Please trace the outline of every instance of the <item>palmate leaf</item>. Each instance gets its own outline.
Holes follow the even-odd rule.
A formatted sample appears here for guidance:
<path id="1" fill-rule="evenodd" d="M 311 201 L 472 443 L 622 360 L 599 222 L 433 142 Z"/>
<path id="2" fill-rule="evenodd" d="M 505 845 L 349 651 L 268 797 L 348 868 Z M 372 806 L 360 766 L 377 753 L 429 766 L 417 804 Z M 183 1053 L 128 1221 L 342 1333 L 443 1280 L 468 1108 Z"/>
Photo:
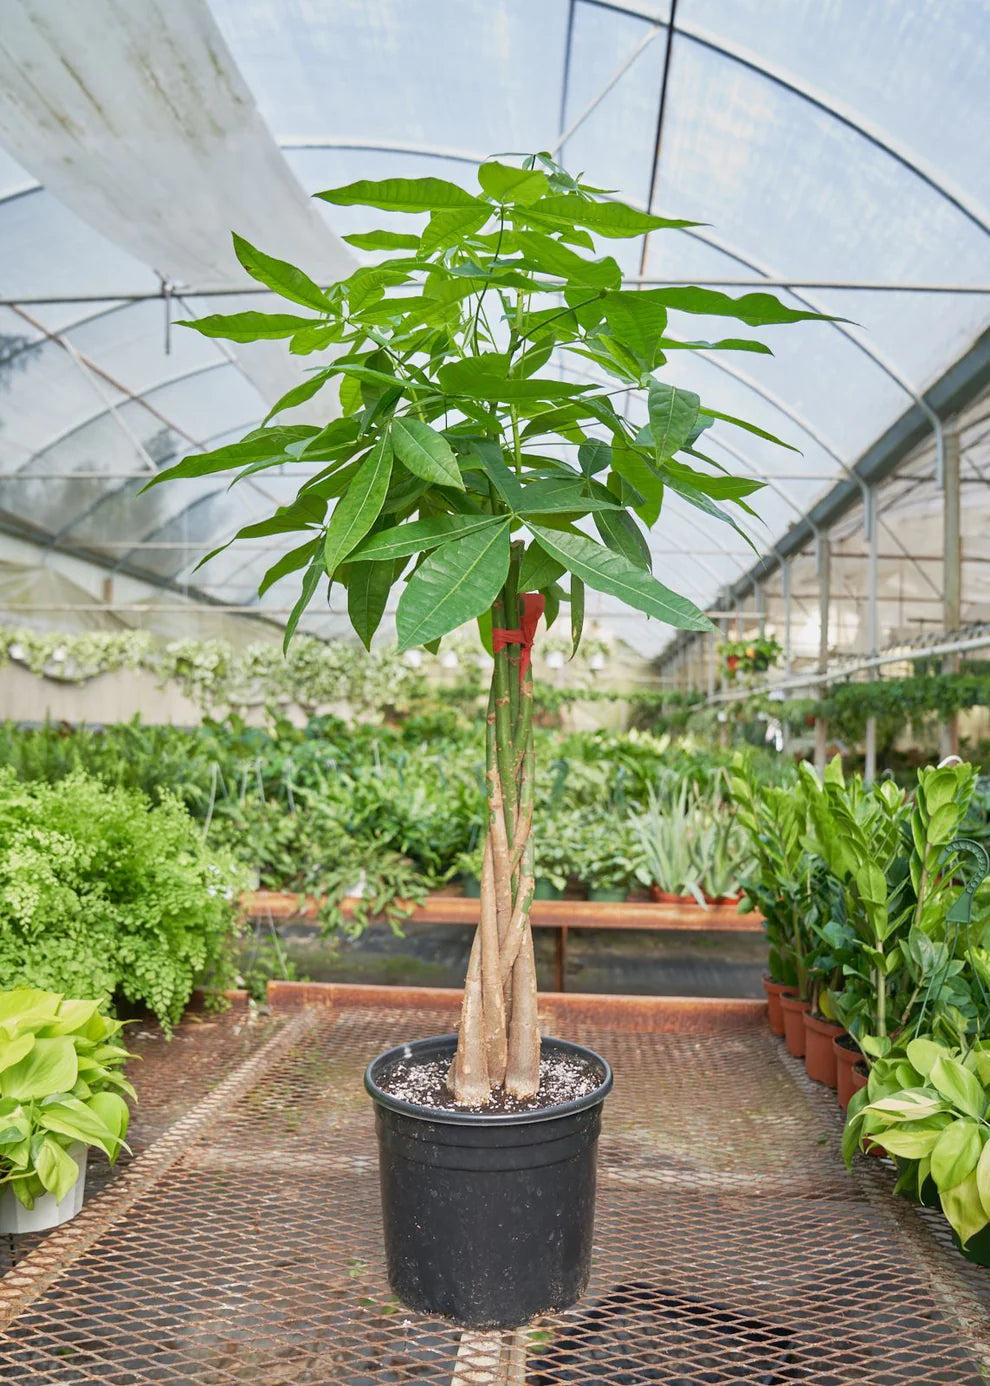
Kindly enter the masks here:
<path id="1" fill-rule="evenodd" d="M 528 528 L 539 544 L 570 571 L 594 589 L 621 599 L 626 604 L 677 628 L 704 631 L 714 629 L 712 623 L 692 601 L 675 593 L 619 553 L 611 552 L 580 533 L 557 531 L 529 523 Z"/>
<path id="2" fill-rule="evenodd" d="M 287 620 L 283 638 L 283 653 L 287 652 L 300 619 L 315 594 L 320 581 L 325 572 L 322 545 L 318 547 L 304 575 L 300 595 L 293 607 Z"/>
<path id="3" fill-rule="evenodd" d="M 510 558 L 509 525 L 506 521 L 443 545 L 422 563 L 411 576 L 398 604 L 396 620 L 400 652 L 436 639 L 490 608 L 506 579 Z"/>
<path id="4" fill-rule="evenodd" d="M 486 161 L 478 167 L 478 181 L 484 192 L 497 202 L 523 204 L 532 203 L 549 192 L 549 182 L 545 174 L 537 170 L 519 168 L 505 165 L 495 161 Z"/>
<path id="5" fill-rule="evenodd" d="M 393 462 L 392 444 L 388 434 L 382 434 L 372 450 L 361 464 L 335 508 L 328 525 L 324 545 L 324 562 L 327 573 L 332 577 L 337 567 L 368 533 L 381 512 L 389 486 Z"/>
<path id="6" fill-rule="evenodd" d="M 275 582 L 307 565 L 313 558 L 322 543 L 322 534 L 321 534 L 285 554 L 265 572 L 258 586 L 258 595 L 262 596 Z"/>

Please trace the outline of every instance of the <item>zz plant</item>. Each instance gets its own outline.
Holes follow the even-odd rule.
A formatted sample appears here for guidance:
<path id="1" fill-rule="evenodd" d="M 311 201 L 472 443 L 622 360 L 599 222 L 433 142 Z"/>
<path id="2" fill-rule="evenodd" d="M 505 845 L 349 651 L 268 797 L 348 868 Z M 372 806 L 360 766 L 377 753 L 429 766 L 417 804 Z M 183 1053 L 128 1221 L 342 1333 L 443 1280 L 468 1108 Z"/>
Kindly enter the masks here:
<path id="1" fill-rule="evenodd" d="M 186 324 L 207 336 L 242 342 L 281 338 L 297 356 L 321 355 L 320 361 L 241 442 L 185 459 L 154 481 L 233 473 L 233 483 L 276 467 L 303 471 L 296 499 L 234 537 L 294 536 L 295 543 L 260 579 L 259 594 L 292 573 L 302 573 L 301 592 L 286 623 L 285 644 L 323 582 L 346 606 L 354 630 L 369 649 L 394 585 L 402 584 L 396 611 L 399 650 L 427 646 L 474 619 L 494 660 L 487 716 L 487 836 L 483 859 L 481 919 L 469 962 L 458 1050 L 450 1079 L 457 1101 L 483 1106 L 496 1087 L 522 1098 L 538 1090 L 540 1050 L 529 908 L 534 886 L 533 797 L 533 687 L 529 655 L 541 614 L 552 624 L 561 602 L 569 602 L 572 647 L 580 642 L 586 585 L 677 628 L 709 630 L 704 613 L 653 576 L 645 531 L 657 522 L 668 489 L 716 523 L 739 527 L 727 504 L 752 515 L 747 499 L 761 483 L 729 475 L 701 451 L 701 436 L 716 420 L 779 441 L 657 377 L 669 356 L 689 351 L 770 349 L 748 336 L 701 342 L 674 335 L 670 313 L 732 318 L 752 327 L 813 317 L 762 293 L 734 298 L 698 287 L 626 289 L 619 261 L 599 246 L 689 225 L 631 208 L 571 176 L 544 153 L 514 165 L 492 160 L 479 166 L 477 192 L 434 178 L 364 180 L 317 194 L 327 203 L 426 217 L 413 230 L 375 229 L 345 238 L 357 249 L 382 255 L 329 288 L 235 236 L 234 248 L 247 273 L 293 305 L 293 311 L 208 317 Z M 328 398 L 326 426 L 271 421 L 323 391 Z M 643 422 L 629 420 L 645 404 Z"/>

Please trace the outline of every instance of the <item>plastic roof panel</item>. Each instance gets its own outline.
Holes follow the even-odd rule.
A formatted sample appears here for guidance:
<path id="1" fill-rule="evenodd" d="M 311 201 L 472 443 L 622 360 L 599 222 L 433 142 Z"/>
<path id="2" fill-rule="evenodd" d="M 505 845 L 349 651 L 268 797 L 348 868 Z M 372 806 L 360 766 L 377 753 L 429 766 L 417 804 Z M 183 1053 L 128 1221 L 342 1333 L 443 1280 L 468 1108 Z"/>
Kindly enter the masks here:
<path id="1" fill-rule="evenodd" d="M 299 365 L 277 343 L 229 348 L 174 327 L 167 351 L 164 303 L 122 301 L 174 282 L 173 317 L 273 306 L 264 297 L 182 297 L 182 289 L 241 285 L 224 240 L 228 226 L 325 277 L 347 264 L 340 234 L 410 219 L 304 201 L 303 194 L 363 177 L 435 175 L 474 186 L 473 157 L 562 145 L 565 163 L 641 206 L 654 188 L 654 209 L 707 223 L 692 233 L 650 237 L 646 275 L 704 282 L 728 277 L 899 283 L 990 282 L 990 98 L 990 0 L 679 0 L 671 39 L 668 0 L 340 0 L 332 6 L 307 0 L 131 0 L 118 24 L 114 0 L 95 0 L 61 29 L 49 22 L 62 0 L 20 0 L 0 65 L 13 92 L 21 78 L 2 64 L 30 63 L 36 89 L 75 123 L 70 127 L 0 99 L 0 296 L 54 300 L 17 310 L 0 306 L 0 508 L 8 517 L 84 545 L 133 538 L 138 548 L 113 552 L 157 581 L 189 581 L 238 603 L 277 551 L 226 555 L 194 577 L 191 544 L 214 545 L 292 495 L 300 477 L 267 475 L 230 493 L 211 481 L 135 496 L 142 482 L 124 477 L 238 435 L 258 422 Z M 778 355 L 673 356 L 666 377 L 793 442 L 796 454 L 719 425 L 705 436 L 710 454 L 731 469 L 772 478 L 747 529 L 765 553 L 989 326 L 990 296 L 817 288 L 782 296 L 851 319 L 845 328 L 806 324 L 760 333 Z M 653 539 L 659 574 L 705 603 L 752 565 L 743 540 L 671 498 Z M 65 81 L 64 57 L 72 56 L 109 122 L 102 129 Z M 654 649 L 668 633 L 598 602 Z M 639 273 L 643 242 L 608 243 L 631 277 Z M 341 630 L 342 612 L 312 612 L 309 629 Z M 704 319 L 671 315 L 682 336 L 704 336 Z M 271 591 L 262 606 L 285 606 L 291 581 Z M 665 71 L 669 71 L 657 169 L 657 120 Z M 164 104 L 153 89 L 178 90 L 184 102 Z M 69 472 L 104 473 L 106 480 L 62 479 Z M 66 302 L 78 295 L 106 295 L 101 303 Z"/>

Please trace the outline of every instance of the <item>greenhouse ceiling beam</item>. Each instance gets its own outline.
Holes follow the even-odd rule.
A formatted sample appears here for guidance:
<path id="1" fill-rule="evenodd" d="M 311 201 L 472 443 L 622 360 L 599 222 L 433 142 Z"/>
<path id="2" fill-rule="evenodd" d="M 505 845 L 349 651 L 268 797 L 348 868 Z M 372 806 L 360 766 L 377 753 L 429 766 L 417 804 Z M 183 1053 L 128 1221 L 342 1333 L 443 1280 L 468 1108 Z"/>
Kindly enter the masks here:
<path id="1" fill-rule="evenodd" d="M 791 276 L 729 276 L 659 277 L 630 275 L 623 277 L 622 284 L 632 287 L 686 287 L 699 286 L 748 289 L 761 288 L 814 289 L 845 292 L 982 296 L 990 296 L 990 283 L 965 283 L 950 281 L 912 281 L 840 280 Z M 58 306 L 76 304 L 111 304 L 106 313 L 119 311 L 133 304 L 151 301 L 165 301 L 179 297 L 192 299 L 274 295 L 272 290 L 259 286 L 239 288 L 198 286 L 182 287 L 173 284 L 157 289 L 121 292 L 109 290 L 84 294 L 61 294 L 0 296 L 0 307 Z M 70 330 L 100 315 L 92 315 L 63 325 L 62 331 Z M 714 239 L 684 230 L 680 234 L 690 234 L 716 248 L 722 249 Z"/>
<path id="2" fill-rule="evenodd" d="M 657 119 L 654 140 L 654 147 L 646 205 L 647 211 L 653 207 L 658 187 L 664 123 L 666 111 L 674 36 L 676 29 L 677 0 L 670 0 L 670 10 L 667 24 L 665 54 L 658 103 Z M 645 274 L 651 233 L 647 230 L 642 239 L 639 262 L 639 275 Z"/>
<path id="3" fill-rule="evenodd" d="M 856 482 L 844 477 L 778 541 L 778 549 L 783 556 L 797 554 L 807 546 L 814 536 L 814 526 L 827 529 L 851 511 L 860 500 L 860 482 L 874 485 L 886 479 L 930 433 L 926 416 L 913 404 L 862 456 L 855 466 Z M 924 393 L 928 405 L 944 419 L 960 411 L 990 384 L 990 333 L 989 329 Z M 745 589 L 750 577 L 744 576 L 733 588 L 727 599 Z"/>
<path id="4" fill-rule="evenodd" d="M 936 170 L 924 163 L 905 146 L 852 110 L 790 74 L 699 26 L 682 21 L 675 24 L 675 32 L 709 51 L 716 53 L 787 91 L 842 124 L 910 172 L 986 234 L 990 235 L 990 226 L 982 209 L 968 198 L 963 190 L 949 185 Z M 651 17 L 616 0 L 580 0 L 581 3 L 651 21 Z"/>

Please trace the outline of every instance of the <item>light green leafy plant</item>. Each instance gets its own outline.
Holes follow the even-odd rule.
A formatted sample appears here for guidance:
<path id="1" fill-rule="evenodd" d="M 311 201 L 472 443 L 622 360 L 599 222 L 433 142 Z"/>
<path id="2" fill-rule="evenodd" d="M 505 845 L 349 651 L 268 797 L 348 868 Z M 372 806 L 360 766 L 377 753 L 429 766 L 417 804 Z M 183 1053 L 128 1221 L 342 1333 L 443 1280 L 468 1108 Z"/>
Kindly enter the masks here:
<path id="1" fill-rule="evenodd" d="M 130 1114 L 122 1092 L 134 1097 L 134 1089 L 118 1070 L 129 1054 L 114 1041 L 123 1024 L 102 1014 L 100 1000 L 68 999 L 57 993 L 29 988 L 0 992 L 0 1187 L 8 1186 L 24 1206 L 32 1209 L 35 1199 L 46 1192 L 61 1201 L 77 1181 L 80 1167 L 69 1152 L 76 1143 L 98 1148 L 113 1162 L 124 1144 Z"/>
<path id="2" fill-rule="evenodd" d="M 963 1246 L 990 1225 L 990 1050 L 980 1042 L 967 1050 L 947 1046 L 919 1036 L 872 1065 L 868 1085 L 851 1098 L 842 1147 L 848 1164 L 862 1142 L 874 1143 L 898 1159 L 902 1171 L 897 1190 L 924 1201 L 932 1201 L 927 1186 L 930 1180 L 942 1210 Z"/>
<path id="3" fill-rule="evenodd" d="M 759 481 L 729 475 L 700 450 L 700 437 L 715 420 L 770 436 L 657 377 L 671 353 L 718 350 L 768 351 L 752 337 L 699 341 L 676 334 L 668 315 L 699 314 L 761 326 L 820 316 L 785 306 L 768 294 L 728 295 L 696 287 L 625 288 L 620 263 L 600 245 L 687 225 L 631 208 L 573 177 L 543 152 L 513 166 L 494 160 L 481 164 L 475 192 L 433 177 L 359 182 L 317 194 L 329 203 L 428 217 L 408 233 L 379 228 L 347 237 L 356 248 L 382 257 L 329 288 L 235 235 L 234 248 L 247 273 L 291 303 L 293 311 L 209 317 L 187 324 L 207 336 L 237 341 L 284 339 L 296 356 L 329 353 L 274 407 L 264 425 L 237 443 L 185 459 L 152 482 L 233 473 L 234 482 L 270 468 L 305 468 L 296 499 L 235 537 L 294 536 L 295 543 L 262 577 L 259 592 L 291 574 L 303 574 L 300 594 L 285 625 L 285 645 L 324 581 L 346 592 L 349 620 L 369 648 L 394 584 L 403 583 L 395 614 L 400 650 L 428 647 L 473 618 L 493 659 L 486 756 L 489 831 L 483 867 L 481 921 L 469 968 L 452 1085 L 459 1101 L 483 1105 L 503 1085 L 516 1096 L 532 1095 L 540 1082 L 535 965 L 528 915 L 533 888 L 533 690 L 528 653 L 541 611 L 551 625 L 562 602 L 569 603 L 572 647 L 581 642 L 585 584 L 670 625 L 709 630 L 704 614 L 653 576 L 644 530 L 657 522 L 667 490 L 701 511 L 709 522 L 738 528 Z M 270 421 L 323 391 L 330 397 L 326 426 Z"/>

